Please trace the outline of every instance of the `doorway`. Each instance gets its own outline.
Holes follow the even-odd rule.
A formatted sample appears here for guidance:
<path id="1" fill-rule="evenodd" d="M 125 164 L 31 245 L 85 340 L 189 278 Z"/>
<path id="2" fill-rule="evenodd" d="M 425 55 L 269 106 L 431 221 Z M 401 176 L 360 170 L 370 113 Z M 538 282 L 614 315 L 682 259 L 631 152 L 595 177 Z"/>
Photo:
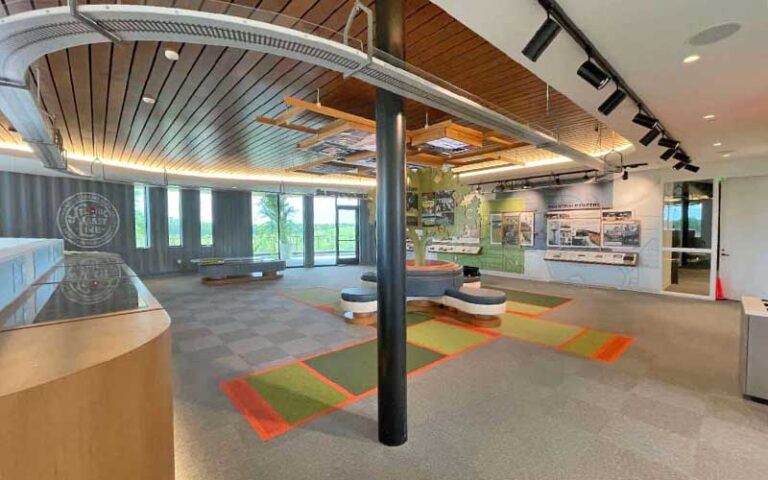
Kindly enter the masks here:
<path id="1" fill-rule="evenodd" d="M 359 264 L 359 226 L 358 224 L 359 206 L 337 205 L 336 212 L 337 238 L 337 264 Z"/>
<path id="2" fill-rule="evenodd" d="M 742 296 L 755 296 L 761 298 L 768 298 L 768 224 L 764 220 L 768 203 L 768 175 L 751 177 L 729 178 L 723 181 L 722 188 L 721 219 L 721 232 L 719 256 L 720 262 L 720 276 L 725 297 L 734 300 L 740 300 Z"/>
<path id="3" fill-rule="evenodd" d="M 719 190 L 719 183 L 711 180 L 679 182 L 666 183 L 664 189 L 663 214 L 662 263 L 662 292 L 667 294 L 714 298 L 714 286 L 717 270 L 716 266 L 715 247 L 717 240 L 717 210 Z"/>

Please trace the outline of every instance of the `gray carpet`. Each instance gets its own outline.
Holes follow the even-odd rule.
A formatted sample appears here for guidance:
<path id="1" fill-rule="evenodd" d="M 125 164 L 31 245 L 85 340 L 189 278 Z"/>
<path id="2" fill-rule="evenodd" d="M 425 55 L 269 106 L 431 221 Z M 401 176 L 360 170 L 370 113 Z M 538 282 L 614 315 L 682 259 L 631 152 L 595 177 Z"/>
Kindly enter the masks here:
<path id="1" fill-rule="evenodd" d="M 370 335 L 372 329 L 344 325 L 339 318 L 277 295 L 281 287 L 324 286 L 335 288 L 356 285 L 360 266 L 289 270 L 282 281 L 220 287 L 203 287 L 193 275 L 146 279 L 146 283 L 173 318 L 177 475 L 178 480 L 335 478 L 410 479 L 726 479 L 731 480 L 763 478 L 768 470 L 768 407 L 744 401 L 737 395 L 738 304 L 716 303 L 652 295 L 483 277 L 486 284 L 575 298 L 574 302 L 545 315 L 551 319 L 634 336 L 637 340 L 617 362 L 607 365 L 503 337 L 413 378 L 409 384 L 409 442 L 401 448 L 386 448 L 376 442 L 376 396 L 372 397 L 296 429 L 267 443 L 261 441 L 218 388 L 218 383 L 234 376 Z"/>

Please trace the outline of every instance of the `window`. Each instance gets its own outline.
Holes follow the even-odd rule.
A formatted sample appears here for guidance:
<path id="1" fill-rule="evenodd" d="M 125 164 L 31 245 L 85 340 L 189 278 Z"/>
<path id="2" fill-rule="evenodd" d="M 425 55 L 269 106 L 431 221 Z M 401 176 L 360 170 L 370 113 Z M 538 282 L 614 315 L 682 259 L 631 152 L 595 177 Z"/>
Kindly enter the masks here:
<path id="1" fill-rule="evenodd" d="M 214 241 L 213 234 L 213 204 L 212 191 L 209 189 L 200 190 L 200 245 L 207 247 L 213 246 Z"/>
<path id="2" fill-rule="evenodd" d="M 280 258 L 286 261 L 287 266 L 303 266 L 304 262 L 304 240 L 303 217 L 303 196 L 297 195 L 279 195 L 279 222 Z"/>
<path id="3" fill-rule="evenodd" d="M 168 245 L 171 247 L 181 247 L 183 243 L 181 189 L 178 187 L 168 187 L 167 192 L 168 231 Z"/>
<path id="4" fill-rule="evenodd" d="M 147 185 L 134 185 L 134 212 L 135 242 L 136 248 L 145 249 L 150 248 L 150 227 L 149 191 Z"/>
<path id="5" fill-rule="evenodd" d="M 336 213 L 336 199 L 333 197 L 319 196 L 315 196 L 313 200 L 314 230 L 314 263 L 316 266 L 327 265 L 336 265 L 337 236 Z"/>
<path id="6" fill-rule="evenodd" d="M 278 194 L 254 193 L 252 195 L 252 234 L 253 256 L 266 258 L 278 256 Z"/>

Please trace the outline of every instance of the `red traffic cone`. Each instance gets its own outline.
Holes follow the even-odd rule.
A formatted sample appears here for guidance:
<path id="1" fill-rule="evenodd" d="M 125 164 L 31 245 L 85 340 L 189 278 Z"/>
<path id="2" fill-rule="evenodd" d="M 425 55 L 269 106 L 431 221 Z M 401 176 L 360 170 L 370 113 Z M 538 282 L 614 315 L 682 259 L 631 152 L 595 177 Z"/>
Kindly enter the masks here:
<path id="1" fill-rule="evenodd" d="M 716 278 L 716 290 L 715 292 L 716 300 L 724 300 L 725 298 L 722 285 L 721 279 L 718 275 Z"/>

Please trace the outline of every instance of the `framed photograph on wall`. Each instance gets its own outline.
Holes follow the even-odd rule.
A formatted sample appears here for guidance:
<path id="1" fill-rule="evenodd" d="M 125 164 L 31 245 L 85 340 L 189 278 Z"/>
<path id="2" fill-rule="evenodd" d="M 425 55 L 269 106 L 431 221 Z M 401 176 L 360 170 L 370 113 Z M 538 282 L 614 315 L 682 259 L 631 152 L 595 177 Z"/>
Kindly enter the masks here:
<path id="1" fill-rule="evenodd" d="M 418 203 L 419 194 L 416 192 L 412 192 L 408 191 L 410 192 L 406 192 L 406 226 L 418 226 L 419 214 L 419 208 Z"/>
<path id="2" fill-rule="evenodd" d="M 504 213 L 502 217 L 502 243 L 505 245 L 520 245 L 520 213 Z"/>
<path id="3" fill-rule="evenodd" d="M 601 215 L 599 210 L 572 210 L 570 211 L 551 211 L 546 214 L 547 222 L 547 247 L 563 247 L 599 248 L 602 242 Z"/>
<path id="4" fill-rule="evenodd" d="M 604 247 L 631 248 L 639 248 L 641 245 L 641 226 L 640 221 L 634 220 L 635 221 L 611 222 L 604 222 L 602 228 L 602 243 Z"/>
<path id="5" fill-rule="evenodd" d="M 502 245 L 502 214 L 498 213 L 490 214 L 490 244 L 495 245 Z"/>
<path id="6" fill-rule="evenodd" d="M 519 244 L 522 246 L 528 246 L 532 247 L 534 245 L 535 225 L 535 212 L 522 212 L 520 215 L 520 239 Z"/>

